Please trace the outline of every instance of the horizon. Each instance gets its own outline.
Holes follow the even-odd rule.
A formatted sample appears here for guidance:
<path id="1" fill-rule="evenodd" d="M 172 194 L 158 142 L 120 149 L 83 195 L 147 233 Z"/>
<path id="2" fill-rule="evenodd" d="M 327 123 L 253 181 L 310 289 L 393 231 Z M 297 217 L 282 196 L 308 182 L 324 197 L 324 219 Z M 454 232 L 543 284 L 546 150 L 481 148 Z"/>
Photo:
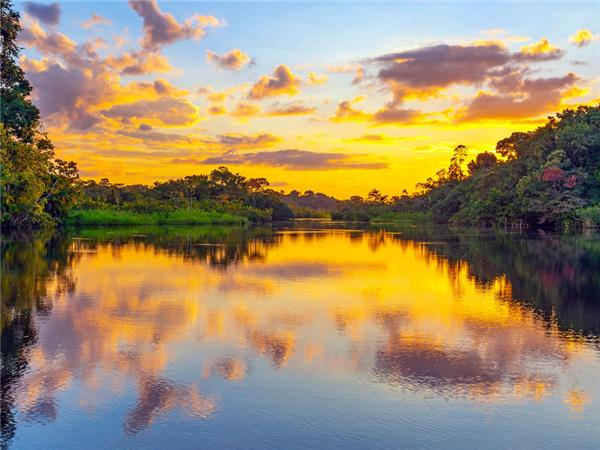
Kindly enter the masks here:
<path id="1" fill-rule="evenodd" d="M 70 2 L 44 5 L 14 2 L 23 19 L 20 44 L 24 49 L 21 63 L 34 88 L 33 98 L 59 157 L 77 162 L 82 178 L 133 184 L 144 184 L 208 172 L 222 165 L 247 177 L 266 177 L 274 189 L 321 192 L 340 199 L 365 194 L 373 187 L 389 195 L 414 191 L 416 185 L 446 165 L 454 146 L 467 145 L 470 159 L 480 152 L 493 150 L 497 141 L 516 131 L 531 131 L 544 123 L 548 116 L 567 108 L 595 104 L 600 100 L 598 34 L 599 5 L 538 5 L 441 4 L 432 16 L 430 4 L 384 4 L 375 9 L 366 4 L 312 4 L 153 2 L 124 2 Z M 367 25 L 376 23 L 380 32 L 372 33 Z"/>

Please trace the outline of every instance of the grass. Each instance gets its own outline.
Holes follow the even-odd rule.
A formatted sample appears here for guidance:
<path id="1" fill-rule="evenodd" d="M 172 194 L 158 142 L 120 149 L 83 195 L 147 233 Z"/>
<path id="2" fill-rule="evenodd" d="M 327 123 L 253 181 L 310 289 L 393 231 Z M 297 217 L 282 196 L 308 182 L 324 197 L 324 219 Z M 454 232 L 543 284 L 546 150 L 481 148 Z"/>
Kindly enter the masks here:
<path id="1" fill-rule="evenodd" d="M 71 212 L 68 217 L 66 222 L 68 225 L 89 226 L 125 226 L 148 225 L 208 225 L 212 224 L 235 225 L 245 225 L 248 221 L 246 218 L 222 212 L 218 212 L 198 210 L 177 210 L 169 212 L 139 213 L 134 212 L 108 209 L 88 209 L 86 210 L 76 210 Z"/>
<path id="2" fill-rule="evenodd" d="M 430 213 L 418 212 L 388 212 L 374 217 L 369 221 L 372 223 L 408 223 L 427 222 L 431 221 L 431 217 Z"/>

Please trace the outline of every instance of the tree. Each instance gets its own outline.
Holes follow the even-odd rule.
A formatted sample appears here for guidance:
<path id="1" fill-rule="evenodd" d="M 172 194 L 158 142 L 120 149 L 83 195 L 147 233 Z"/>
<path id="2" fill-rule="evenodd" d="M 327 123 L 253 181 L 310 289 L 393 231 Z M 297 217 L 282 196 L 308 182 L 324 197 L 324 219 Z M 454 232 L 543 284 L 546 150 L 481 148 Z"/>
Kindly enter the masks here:
<path id="1" fill-rule="evenodd" d="M 30 99 L 32 88 L 29 82 L 25 78 L 23 70 L 17 63 L 19 56 L 20 50 L 16 43 L 18 35 L 21 30 L 18 13 L 13 10 L 10 0 L 0 0 L 0 14 L 2 45 L 0 56 L 0 87 L 1 101 L 0 105 L 2 120 L 6 132 L 24 142 L 32 142 L 36 134 L 40 118 L 39 110 L 33 105 Z"/>
<path id="2" fill-rule="evenodd" d="M 489 152 L 484 152 L 478 154 L 475 159 L 469 162 L 467 166 L 469 174 L 470 175 L 479 170 L 489 168 L 494 166 L 498 163 L 498 159 L 493 153 Z"/>
<path id="3" fill-rule="evenodd" d="M 16 43 L 18 34 L 21 30 L 18 13 L 14 11 L 9 0 L 0 0 L 0 14 L 2 45 L 0 56 L 0 105 L 1 109 L 0 138 L 1 143 L 0 154 L 1 169 L 0 176 L 0 194 L 1 198 L 0 219 L 3 227 L 30 227 L 56 222 L 64 218 L 77 199 L 78 191 L 78 175 L 75 163 L 63 161 L 54 157 L 54 148 L 41 126 L 39 109 L 31 102 L 30 95 L 33 88 L 26 79 L 23 71 L 17 64 L 20 50 Z"/>
<path id="4" fill-rule="evenodd" d="M 463 145 L 458 145 L 453 151 L 453 155 L 450 161 L 447 173 L 448 180 L 457 181 L 462 181 L 465 177 L 462 166 L 466 158 L 467 152 L 467 147 Z"/>

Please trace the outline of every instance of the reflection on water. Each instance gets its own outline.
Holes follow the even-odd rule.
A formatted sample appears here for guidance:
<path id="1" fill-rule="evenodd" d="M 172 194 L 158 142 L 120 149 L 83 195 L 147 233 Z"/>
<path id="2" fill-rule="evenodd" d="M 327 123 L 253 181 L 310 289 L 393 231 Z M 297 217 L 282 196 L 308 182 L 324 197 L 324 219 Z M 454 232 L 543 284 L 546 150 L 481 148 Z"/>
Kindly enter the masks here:
<path id="1" fill-rule="evenodd" d="M 402 442 L 407 446 L 462 447 L 559 447 L 568 443 L 584 448 L 600 444 L 600 341 L 600 238 L 596 235 L 569 237 L 535 236 L 450 231 L 446 229 L 348 230 L 344 224 L 305 223 L 284 229 L 180 228 L 129 230 L 83 230 L 57 235 L 15 236 L 2 242 L 2 446 L 20 448 L 197 448 L 200 442 L 204 447 L 348 447 L 391 448 Z"/>

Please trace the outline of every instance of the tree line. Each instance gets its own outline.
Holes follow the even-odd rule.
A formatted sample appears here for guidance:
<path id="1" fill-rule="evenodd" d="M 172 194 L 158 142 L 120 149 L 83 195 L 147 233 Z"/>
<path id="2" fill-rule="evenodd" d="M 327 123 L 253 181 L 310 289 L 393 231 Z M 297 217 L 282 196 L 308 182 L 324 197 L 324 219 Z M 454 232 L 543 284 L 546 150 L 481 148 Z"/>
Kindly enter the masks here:
<path id="1" fill-rule="evenodd" d="M 333 214 L 336 219 L 369 220 L 379 217 L 418 213 L 436 222 L 476 225 L 516 224 L 520 226 L 562 228 L 581 225 L 600 226 L 600 106 L 581 106 L 576 109 L 569 109 L 550 117 L 544 125 L 531 132 L 516 132 L 498 142 L 494 152 L 485 151 L 466 164 L 468 148 L 460 144 L 454 150 L 448 167 L 438 171 L 436 175 L 417 185 L 415 194 L 410 195 L 405 191 L 399 196 L 389 198 L 373 189 L 366 198 L 356 197 L 341 203 Z"/>

